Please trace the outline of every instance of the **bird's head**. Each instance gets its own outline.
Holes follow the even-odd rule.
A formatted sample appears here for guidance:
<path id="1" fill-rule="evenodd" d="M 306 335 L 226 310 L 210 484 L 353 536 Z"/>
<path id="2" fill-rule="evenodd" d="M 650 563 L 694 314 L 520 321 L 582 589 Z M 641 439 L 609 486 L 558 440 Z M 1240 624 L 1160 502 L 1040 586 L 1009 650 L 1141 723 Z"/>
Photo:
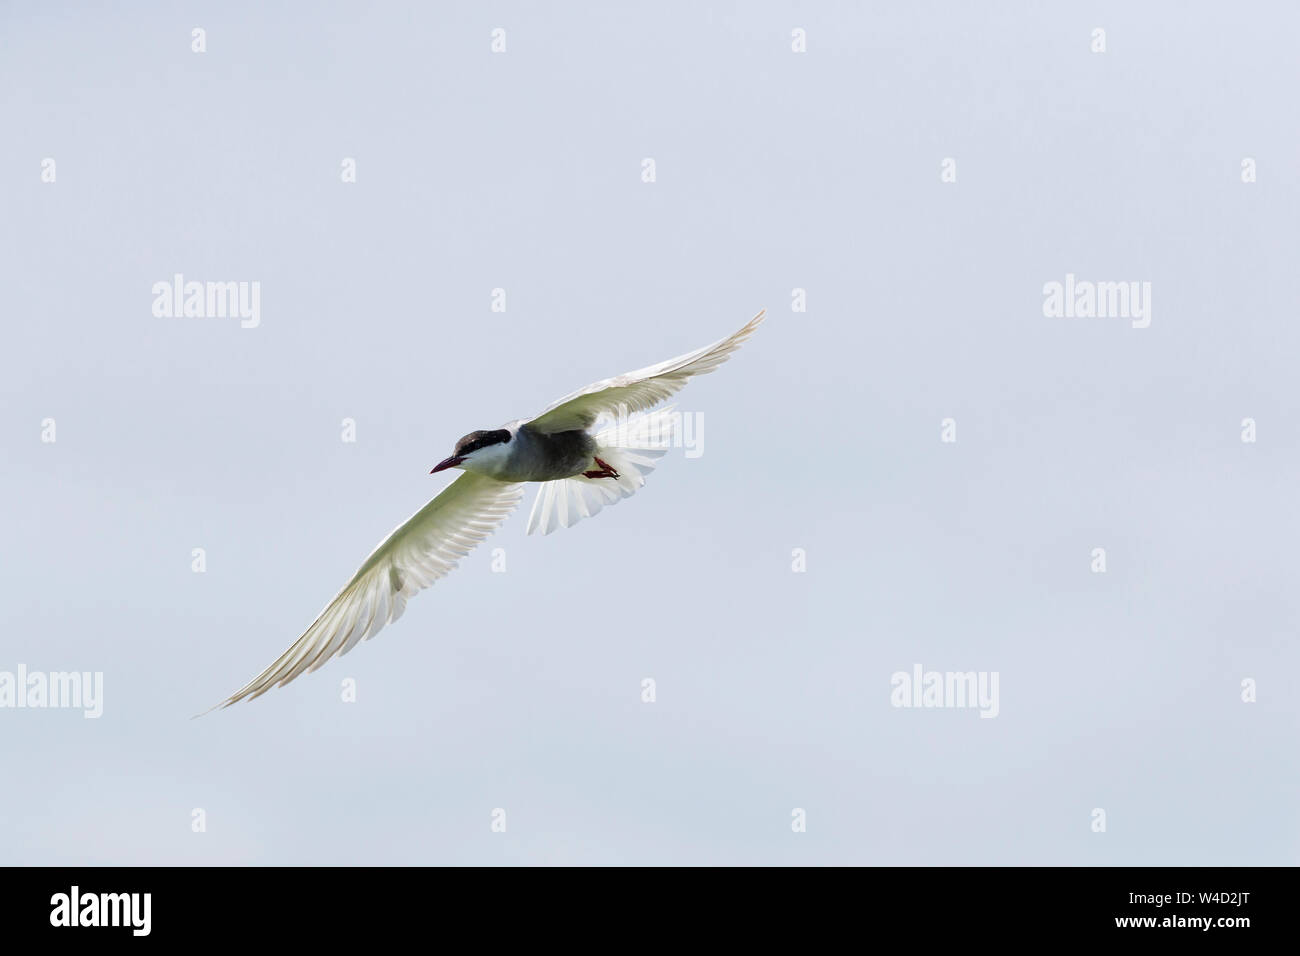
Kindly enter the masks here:
<path id="1" fill-rule="evenodd" d="M 507 429 L 473 431 L 460 439 L 456 444 L 453 454 L 439 463 L 431 470 L 430 475 L 450 468 L 474 471 L 490 471 L 493 466 L 503 461 L 508 454 L 508 445 L 511 439 L 511 432 Z"/>

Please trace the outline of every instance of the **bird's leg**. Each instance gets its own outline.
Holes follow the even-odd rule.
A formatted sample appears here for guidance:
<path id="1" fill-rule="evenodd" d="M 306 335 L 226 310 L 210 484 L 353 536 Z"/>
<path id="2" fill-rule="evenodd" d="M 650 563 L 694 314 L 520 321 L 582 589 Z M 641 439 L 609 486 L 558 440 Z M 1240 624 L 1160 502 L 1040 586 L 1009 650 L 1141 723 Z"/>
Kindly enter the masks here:
<path id="1" fill-rule="evenodd" d="M 594 460 L 596 464 L 600 466 L 600 470 L 592 470 L 583 472 L 583 476 L 589 478 L 612 478 L 617 479 L 621 477 L 621 474 L 600 458 L 596 457 Z"/>

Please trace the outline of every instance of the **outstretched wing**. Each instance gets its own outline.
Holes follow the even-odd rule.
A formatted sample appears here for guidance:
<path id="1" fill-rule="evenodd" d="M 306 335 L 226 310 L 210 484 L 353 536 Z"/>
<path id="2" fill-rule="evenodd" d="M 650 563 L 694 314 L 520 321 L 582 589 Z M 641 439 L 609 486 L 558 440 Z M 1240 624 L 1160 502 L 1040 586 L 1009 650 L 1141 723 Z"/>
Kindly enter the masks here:
<path id="1" fill-rule="evenodd" d="M 764 319 L 765 309 L 737 332 L 713 344 L 659 364 L 594 383 L 558 400 L 526 424 L 533 430 L 548 434 L 564 431 L 590 428 L 601 414 L 631 414 L 648 409 L 676 393 L 693 377 L 711 372 L 724 362 L 754 331 Z"/>
<path id="2" fill-rule="evenodd" d="M 522 483 L 505 483 L 467 471 L 380 543 L 354 575 L 303 634 L 282 656 L 246 685 L 217 706 L 226 707 L 241 700 L 255 698 L 276 685 L 283 686 L 305 671 L 314 671 L 333 656 L 348 653 L 360 640 L 369 638 L 401 615 L 408 599 L 454 569 L 458 561 L 498 527 L 518 503 L 524 492 Z"/>

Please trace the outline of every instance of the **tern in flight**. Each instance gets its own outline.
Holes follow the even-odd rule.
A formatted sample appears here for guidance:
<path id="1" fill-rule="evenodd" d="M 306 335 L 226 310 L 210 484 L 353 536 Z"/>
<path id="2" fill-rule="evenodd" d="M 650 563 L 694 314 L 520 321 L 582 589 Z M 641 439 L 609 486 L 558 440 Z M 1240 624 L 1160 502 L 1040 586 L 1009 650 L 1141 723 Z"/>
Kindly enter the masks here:
<path id="1" fill-rule="evenodd" d="M 401 616 L 408 599 L 457 567 L 457 562 L 499 526 L 524 496 L 526 482 L 541 483 L 526 530 L 545 534 L 589 516 L 637 491 L 664 452 L 676 419 L 671 407 L 643 414 L 680 390 L 692 377 L 715 371 L 756 329 L 766 314 L 762 311 L 739 331 L 713 344 L 665 362 L 591 384 L 554 402 L 535 418 L 510 422 L 498 428 L 471 432 L 456 443 L 453 454 L 434 466 L 431 474 L 454 468 L 465 472 L 382 541 L 304 633 L 276 661 L 217 707 L 256 697 L 342 655 Z M 593 427 L 613 417 L 617 423 L 594 432 Z"/>

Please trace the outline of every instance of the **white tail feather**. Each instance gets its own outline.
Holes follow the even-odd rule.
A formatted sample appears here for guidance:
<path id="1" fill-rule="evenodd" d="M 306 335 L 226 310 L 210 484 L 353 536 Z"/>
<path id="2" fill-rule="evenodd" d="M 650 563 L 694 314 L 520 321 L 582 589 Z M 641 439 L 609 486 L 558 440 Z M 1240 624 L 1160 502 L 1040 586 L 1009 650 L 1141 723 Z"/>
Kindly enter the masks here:
<path id="1" fill-rule="evenodd" d="M 622 417 L 594 435 L 598 448 L 595 454 L 619 473 L 619 478 L 587 478 L 581 475 L 542 483 L 528 520 L 527 534 L 548 534 L 560 527 L 569 527 L 583 518 L 595 515 L 604 507 L 632 495 L 645 484 L 645 477 L 651 473 L 672 442 L 681 420 L 673 405 L 650 413 L 629 418 Z"/>

